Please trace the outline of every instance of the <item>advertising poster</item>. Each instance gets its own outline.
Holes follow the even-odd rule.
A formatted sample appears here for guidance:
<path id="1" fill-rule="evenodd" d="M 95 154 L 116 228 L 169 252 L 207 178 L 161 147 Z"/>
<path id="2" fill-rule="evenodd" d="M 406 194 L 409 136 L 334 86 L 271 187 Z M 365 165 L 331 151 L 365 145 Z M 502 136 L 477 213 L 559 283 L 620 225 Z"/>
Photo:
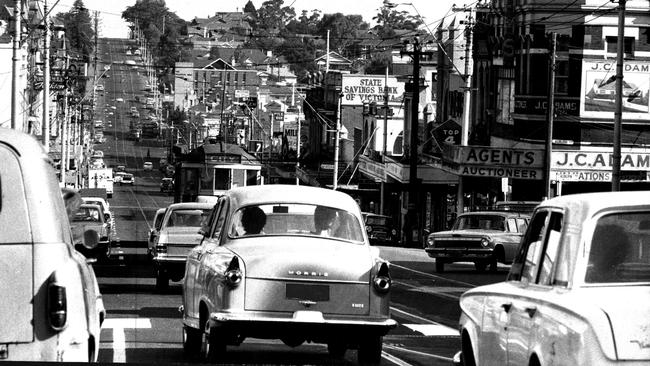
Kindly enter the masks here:
<path id="1" fill-rule="evenodd" d="M 581 103 L 580 112 L 581 117 L 606 118 L 614 118 L 616 102 L 616 60 L 610 60 L 598 61 L 586 59 L 583 63 Z M 622 97 L 623 119 L 642 119 L 650 122 L 650 104 L 649 100 L 650 78 L 650 63 L 644 62 L 625 61 L 623 65 L 623 84 Z"/>

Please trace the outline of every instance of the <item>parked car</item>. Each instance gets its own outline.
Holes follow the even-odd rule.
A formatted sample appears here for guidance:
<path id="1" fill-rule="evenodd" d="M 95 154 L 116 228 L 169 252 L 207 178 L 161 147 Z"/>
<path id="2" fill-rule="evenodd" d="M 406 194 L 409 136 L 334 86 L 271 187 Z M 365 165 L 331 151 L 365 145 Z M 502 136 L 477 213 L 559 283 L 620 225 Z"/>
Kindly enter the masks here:
<path id="1" fill-rule="evenodd" d="M 143 165 L 143 170 L 147 171 L 151 171 L 153 169 L 153 165 L 152 162 L 146 161 Z"/>
<path id="2" fill-rule="evenodd" d="M 167 289 L 170 279 L 176 283 L 181 280 L 185 271 L 185 260 L 191 248 L 199 244 L 202 237 L 199 233 L 199 229 L 204 219 L 209 213 L 213 206 L 206 203 L 177 203 L 169 205 L 163 218 L 153 250 L 153 262 L 156 281 L 156 288 L 161 291 Z"/>
<path id="3" fill-rule="evenodd" d="M 101 207 L 96 204 L 87 204 L 83 203 L 73 215 L 71 223 L 72 232 L 77 236 L 81 236 L 83 232 L 90 230 L 96 231 L 99 235 L 99 240 L 97 245 L 91 249 L 77 245 L 76 249 L 88 258 L 92 258 L 102 260 L 107 260 L 111 254 L 111 238 L 112 240 L 110 225 L 106 220 Z"/>
<path id="4" fill-rule="evenodd" d="M 362 212 L 362 214 L 365 226 L 369 239 L 370 245 L 399 245 L 400 241 L 396 227 L 394 226 L 392 218 L 389 216 L 366 212 Z"/>
<path id="5" fill-rule="evenodd" d="M 74 249 L 74 243 L 91 247 L 97 244 L 97 233 L 89 230 L 74 238 L 70 229 L 68 211 L 74 211 L 81 202 L 79 194 L 67 188 L 61 190 L 53 167 L 41 144 L 32 136 L 12 129 L 0 128 L 0 218 L 0 291 L 4 299 L 0 304 L 0 356 L 3 361 L 18 361 L 32 364 L 53 361 L 67 363 L 96 362 L 99 350 L 101 325 L 106 313 L 93 268 L 84 256 Z"/>
<path id="6" fill-rule="evenodd" d="M 429 234 L 425 246 L 426 253 L 435 260 L 436 271 L 440 273 L 444 271 L 445 264 L 455 262 L 474 262 L 475 268 L 479 271 L 483 271 L 489 266 L 490 271 L 497 272 L 497 262 L 506 263 L 512 263 L 520 241 L 527 227 L 530 216 L 522 213 L 506 211 L 485 211 L 477 212 L 463 213 L 456 218 L 451 230 L 436 232 Z"/>
<path id="7" fill-rule="evenodd" d="M 650 192 L 611 192 L 568 195 L 544 201 L 536 208 L 508 276 L 505 282 L 475 288 L 464 293 L 460 299 L 460 329 L 462 353 L 458 355 L 465 365 L 491 364 L 536 365 L 609 365 L 618 364 L 633 365 L 650 364 L 650 309 L 646 300 L 650 298 Z"/>
<path id="8" fill-rule="evenodd" d="M 360 364 L 380 364 L 383 336 L 397 324 L 389 315 L 389 296 L 391 285 L 389 263 L 380 258 L 378 249 L 369 245 L 359 208 L 355 200 L 345 193 L 316 187 L 287 185 L 263 185 L 234 188 L 221 197 L 201 231 L 204 237 L 200 245 L 193 247 L 187 258 L 186 271 L 183 280 L 183 345 L 187 355 L 200 354 L 211 362 L 218 362 L 226 350 L 226 345 L 239 345 L 247 337 L 277 339 L 294 348 L 306 341 L 327 344 L 329 352 L 334 358 L 343 358 L 347 349 L 357 349 Z"/>
<path id="9" fill-rule="evenodd" d="M 164 177 L 166 178 L 162 178 L 160 185 L 160 192 L 165 193 L 173 194 L 174 190 L 174 182 L 173 178 L 172 178 Z"/>
<path id="10" fill-rule="evenodd" d="M 153 257 L 153 252 L 157 239 L 159 230 L 160 230 L 166 209 L 167 208 L 160 208 L 155 213 L 153 221 L 153 225 L 150 229 L 148 239 L 148 248 L 147 253 L 149 258 L 152 259 Z"/>

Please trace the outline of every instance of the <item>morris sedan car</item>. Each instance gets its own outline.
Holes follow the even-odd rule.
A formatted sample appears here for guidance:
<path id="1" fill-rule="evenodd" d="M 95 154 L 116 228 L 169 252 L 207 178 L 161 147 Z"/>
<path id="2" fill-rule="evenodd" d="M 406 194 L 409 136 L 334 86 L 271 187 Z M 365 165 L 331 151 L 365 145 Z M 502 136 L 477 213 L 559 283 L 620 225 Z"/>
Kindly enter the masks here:
<path id="1" fill-rule="evenodd" d="M 228 345 L 240 345 L 247 337 L 277 339 L 294 348 L 306 342 L 327 343 L 329 353 L 336 358 L 343 358 L 347 349 L 356 349 L 361 364 L 378 364 L 381 358 L 383 337 L 396 323 L 389 315 L 389 296 L 391 281 L 388 262 L 380 258 L 378 249 L 369 245 L 360 210 L 355 200 L 345 193 L 315 187 L 287 185 L 265 185 L 235 188 L 228 191 L 219 200 L 202 231 L 204 238 L 200 245 L 193 248 L 187 258 L 186 271 L 183 281 L 183 313 L 184 349 L 188 355 L 199 353 L 212 362 L 222 360 Z"/>
<path id="2" fill-rule="evenodd" d="M 203 221 L 207 216 L 214 205 L 210 204 L 189 202 L 172 204 L 167 208 L 156 237 L 153 251 L 153 262 L 156 279 L 156 289 L 161 290 L 167 289 L 170 279 L 175 282 L 180 281 L 185 273 L 185 264 L 187 255 L 192 248 L 200 243 L 202 236 L 198 233 Z"/>
<path id="3" fill-rule="evenodd" d="M 462 352 L 456 360 L 462 359 L 466 365 L 572 365 L 650 365 L 650 228 L 650 192 L 614 192 L 570 195 L 547 200 L 536 209 L 506 281 L 469 290 L 460 297 L 460 329 Z"/>
<path id="4" fill-rule="evenodd" d="M 97 233 L 90 230 L 82 233 L 80 237 L 73 237 L 70 229 L 68 212 L 74 212 L 81 201 L 79 194 L 69 189 L 60 190 L 55 171 L 41 144 L 33 136 L 0 127 L 0 231 L 0 289 L 3 299 L 0 303 L 0 361 L 20 361 L 32 364 L 48 361 L 73 364 L 79 362 L 96 362 L 100 343 L 100 328 L 106 312 L 93 269 L 87 260 L 73 248 L 75 241 L 91 247 L 97 242 Z"/>
<path id="5" fill-rule="evenodd" d="M 440 273 L 444 271 L 444 267 L 446 263 L 467 261 L 474 262 L 475 268 L 479 271 L 484 271 L 488 265 L 491 272 L 497 271 L 497 262 L 506 263 L 511 263 L 513 259 L 522 236 L 528 224 L 529 216 L 524 214 L 513 212 L 486 211 L 465 213 L 458 216 L 451 230 L 438 232 L 429 234 L 425 246 L 426 253 L 435 260 L 436 271 Z"/>

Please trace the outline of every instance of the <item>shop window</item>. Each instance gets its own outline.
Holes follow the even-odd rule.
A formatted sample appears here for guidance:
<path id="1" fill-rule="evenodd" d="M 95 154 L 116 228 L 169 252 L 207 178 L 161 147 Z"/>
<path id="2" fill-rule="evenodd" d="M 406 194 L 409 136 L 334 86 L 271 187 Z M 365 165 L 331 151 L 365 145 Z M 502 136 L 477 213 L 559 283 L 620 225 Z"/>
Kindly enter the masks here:
<path id="1" fill-rule="evenodd" d="M 555 80 L 555 94 L 564 95 L 568 95 L 569 85 L 569 64 L 568 59 L 556 59 Z"/>

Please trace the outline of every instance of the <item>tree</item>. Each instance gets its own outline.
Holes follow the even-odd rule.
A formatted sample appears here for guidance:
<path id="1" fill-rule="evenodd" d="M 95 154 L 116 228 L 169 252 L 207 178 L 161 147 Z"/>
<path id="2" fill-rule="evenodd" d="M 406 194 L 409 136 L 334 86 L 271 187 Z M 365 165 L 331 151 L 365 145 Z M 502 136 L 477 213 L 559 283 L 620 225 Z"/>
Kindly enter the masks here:
<path id="1" fill-rule="evenodd" d="M 345 50 L 354 44 L 356 40 L 356 34 L 358 30 L 368 30 L 368 24 L 363 21 L 361 15 L 344 15 L 340 12 L 335 14 L 325 14 L 318 25 L 318 33 L 325 39 L 327 36 L 327 32 L 329 29 L 330 48 L 337 50 L 340 54 L 345 54 Z"/>
<path id="2" fill-rule="evenodd" d="M 56 14 L 57 19 L 61 20 L 65 28 L 65 35 L 71 49 L 80 56 L 83 62 L 89 63 L 91 54 L 94 48 L 94 32 L 90 15 L 82 0 L 75 0 L 73 6 L 69 12 Z"/>
<path id="3" fill-rule="evenodd" d="M 396 10 L 396 5 L 392 3 L 388 0 L 384 0 L 382 7 L 378 9 L 380 11 L 373 18 L 378 24 L 373 28 L 381 38 L 389 38 L 395 36 L 395 30 L 416 30 L 419 26 L 423 24 L 421 17 L 411 15 L 409 12 L 403 10 L 401 11 Z"/>
<path id="4" fill-rule="evenodd" d="M 295 17 L 295 10 L 291 7 L 287 6 L 283 6 L 284 2 L 283 0 L 266 0 L 257 11 L 257 19 L 254 26 L 256 30 L 268 31 L 277 34 L 280 30 L 284 29 L 286 24 Z"/>
<path id="5" fill-rule="evenodd" d="M 249 13 L 256 14 L 257 12 L 257 11 L 254 5 L 251 0 L 249 0 L 244 7 L 243 12 L 245 13 Z"/>
<path id="6" fill-rule="evenodd" d="M 301 16 L 297 19 L 293 19 L 287 24 L 286 29 L 290 32 L 296 34 L 310 34 L 312 35 L 317 34 L 317 28 L 320 21 L 321 14 L 322 12 L 317 9 L 313 9 L 310 16 L 307 10 L 303 10 Z"/>

